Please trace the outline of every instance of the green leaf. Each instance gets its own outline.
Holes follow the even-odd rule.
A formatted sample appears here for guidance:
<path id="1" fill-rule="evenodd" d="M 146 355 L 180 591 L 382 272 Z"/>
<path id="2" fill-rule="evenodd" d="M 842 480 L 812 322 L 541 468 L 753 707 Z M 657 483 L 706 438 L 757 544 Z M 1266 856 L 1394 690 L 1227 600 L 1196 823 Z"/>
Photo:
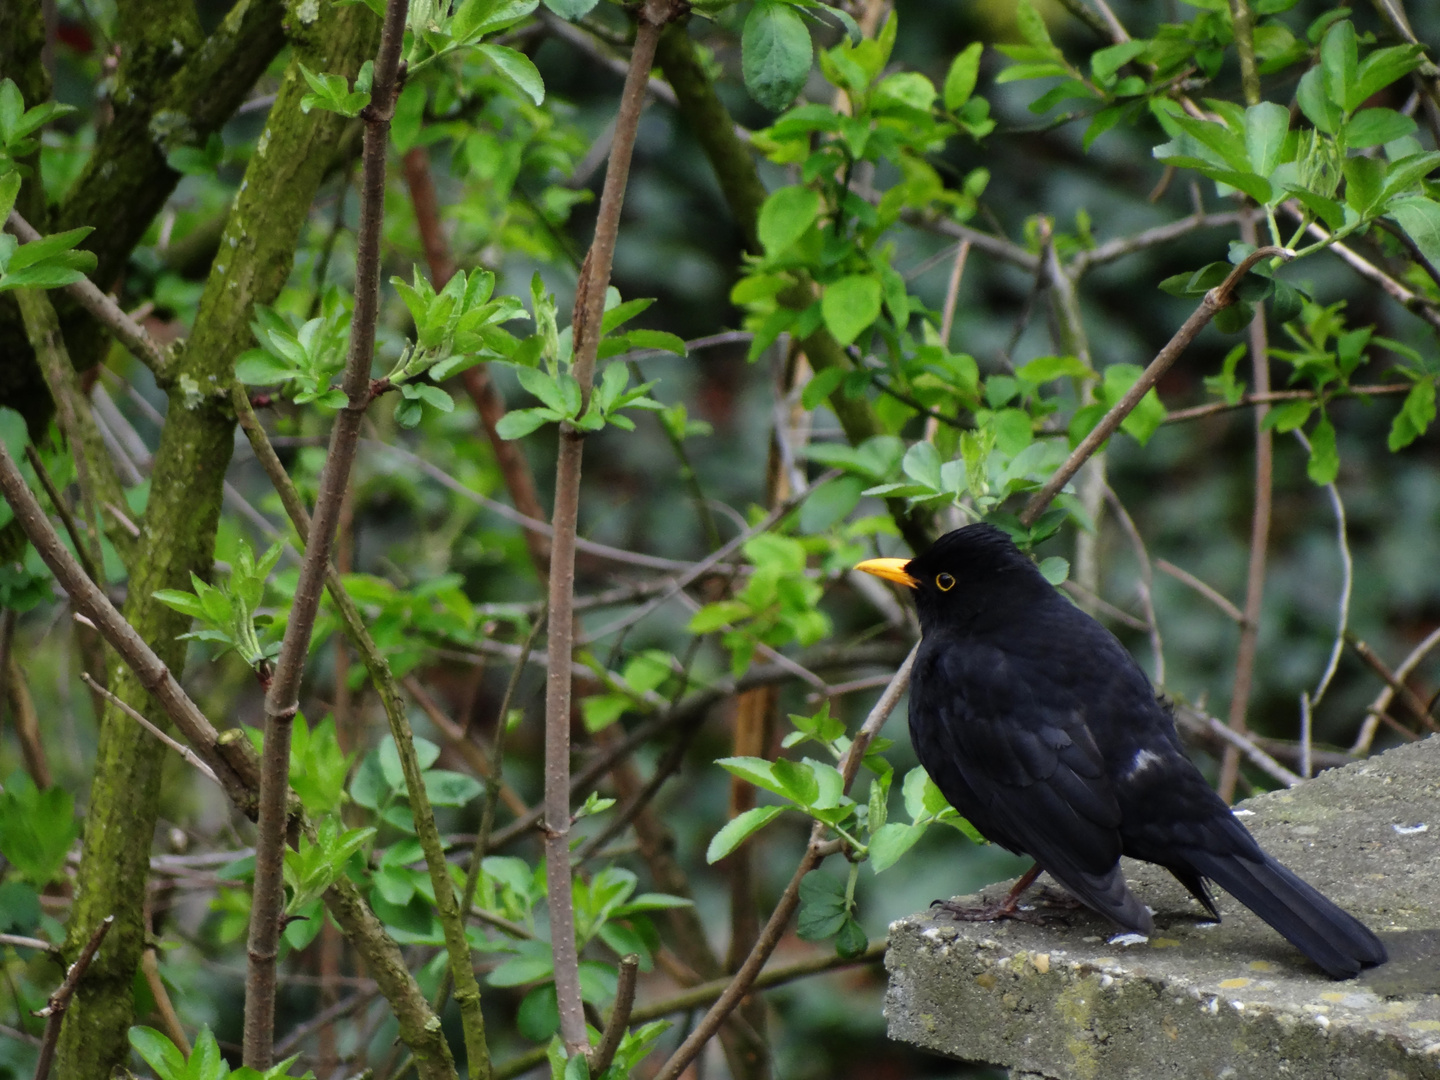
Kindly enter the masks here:
<path id="1" fill-rule="evenodd" d="M 184 1080 L 188 1071 L 185 1058 L 169 1038 L 158 1031 L 145 1026 L 132 1026 L 127 1033 L 131 1045 L 162 1080 Z"/>
<path id="2" fill-rule="evenodd" d="M 793 7 L 774 0 L 759 0 L 747 16 L 742 33 L 742 71 L 745 84 L 751 95 L 763 107 L 776 111 L 783 109 L 800 93 L 811 68 L 813 53 L 809 31 Z"/>
<path id="3" fill-rule="evenodd" d="M 868 946 L 868 938 L 860 924 L 853 918 L 848 918 L 844 923 L 836 936 L 835 947 L 838 954 L 843 957 L 853 958 L 862 954 Z"/>
<path id="4" fill-rule="evenodd" d="M 1339 203 L 1293 184 L 1286 184 L 1285 189 L 1328 226 L 1332 231 L 1341 227 L 1344 223 L 1344 209 Z"/>
<path id="5" fill-rule="evenodd" d="M 1347 113 L 1353 110 L 1361 102 L 1352 100 L 1354 92 L 1358 89 L 1358 44 L 1354 27 L 1347 19 L 1333 24 L 1322 41 L 1320 51 L 1320 64 L 1325 92 L 1329 99 Z"/>
<path id="6" fill-rule="evenodd" d="M 1387 169 L 1380 199 L 1382 203 L 1412 187 L 1415 183 L 1440 166 L 1440 152 L 1432 152 L 1412 154 L 1394 161 Z"/>
<path id="7" fill-rule="evenodd" d="M 812 535 L 823 532 L 843 519 L 853 511 L 858 504 L 866 483 L 857 476 L 844 476 L 820 485 L 811 490 L 800 509 L 800 532 Z"/>
<path id="8" fill-rule="evenodd" d="M 1315 66 L 1303 75 L 1297 87 L 1297 100 L 1302 112 L 1320 132 L 1333 135 L 1339 131 L 1344 120 L 1344 111 L 1330 99 L 1325 92 L 1321 69 Z"/>
<path id="9" fill-rule="evenodd" d="M 1345 202 L 1358 213 L 1365 216 L 1376 204 L 1381 194 L 1386 165 L 1382 160 L 1364 157 L 1349 157 L 1341 164 L 1346 181 Z"/>
<path id="10" fill-rule="evenodd" d="M 1047 581 L 1051 584 L 1058 587 L 1068 578 L 1070 569 L 1069 561 L 1059 556 L 1052 556 L 1040 561 L 1038 568 Z"/>
<path id="11" fill-rule="evenodd" d="M 597 4 L 599 0 L 544 0 L 545 6 L 554 13 L 562 18 L 573 21 L 589 13 Z"/>
<path id="12" fill-rule="evenodd" d="M 826 400 L 840 385 L 845 379 L 848 373 L 844 368 L 836 367 L 821 370 L 813 375 L 803 388 L 801 395 L 801 406 L 807 410 L 813 410 Z"/>
<path id="13" fill-rule="evenodd" d="M 924 832 L 923 828 L 910 824 L 894 822 L 884 825 L 873 834 L 868 845 L 870 860 L 875 873 L 880 873 L 889 868 L 913 846 Z"/>
<path id="14" fill-rule="evenodd" d="M 1347 146 L 1358 149 L 1384 144 L 1411 134 L 1417 130 L 1416 121 L 1389 108 L 1369 108 L 1356 113 L 1344 127 L 1344 135 Z"/>
<path id="15" fill-rule="evenodd" d="M 1091 73 L 1096 82 L 1107 87 L 1112 84 L 1120 67 L 1144 53 L 1149 48 L 1149 41 L 1142 39 L 1131 39 L 1096 51 L 1091 57 Z"/>
<path id="16" fill-rule="evenodd" d="M 197 597 L 190 593 L 178 590 L 165 589 L 153 592 L 152 597 L 168 607 L 197 620 L 207 618 L 204 608 Z"/>
<path id="17" fill-rule="evenodd" d="M 1140 400 L 1135 409 L 1123 420 L 1120 428 L 1143 445 L 1165 421 L 1167 413 L 1153 386 Z M 1133 385 L 1143 372 L 1139 365 L 1123 364 L 1113 364 L 1105 369 L 1103 387 L 1107 405 L 1117 402 Z"/>
<path id="18" fill-rule="evenodd" d="M 12 171 L 0 177 L 0 222 L 8 219 L 18 195 L 22 182 L 20 173 Z M 13 83 L 6 80 L 0 87 L 8 85 L 13 87 Z"/>
<path id="19" fill-rule="evenodd" d="M 571 409 L 558 379 L 541 368 L 522 368 L 517 370 L 517 377 L 523 388 L 539 399 L 552 410 L 563 415 L 568 415 Z"/>
<path id="20" fill-rule="evenodd" d="M 826 940 L 839 932 L 849 917 L 843 884 L 831 876 L 820 871 L 812 871 L 801 880 L 799 892 L 801 904 L 797 919 L 797 933 L 802 939 L 814 941 Z"/>
<path id="21" fill-rule="evenodd" d="M 1310 434 L 1311 453 L 1307 467 L 1307 474 L 1314 483 L 1327 486 L 1335 481 L 1340 464 L 1336 443 L 1335 431 L 1328 418 L 1322 414 L 1321 418 Z"/>
<path id="22" fill-rule="evenodd" d="M 1051 52 L 1056 51 L 1043 18 L 1030 0 L 1021 0 L 1016 9 L 1016 24 L 1025 40 L 1032 46 L 1042 51 Z"/>
<path id="23" fill-rule="evenodd" d="M 0 797 L 0 852 L 20 875 L 41 890 L 61 874 L 69 846 L 79 832 L 72 796 L 60 786 L 40 790 L 23 771 L 16 770 L 6 779 Z"/>
<path id="24" fill-rule="evenodd" d="M 1069 376 L 1084 379 L 1095 378 L 1095 373 L 1076 357 L 1065 355 L 1038 357 L 1026 363 L 1016 371 L 1016 375 L 1027 382 L 1038 386 L 1058 378 Z"/>
<path id="25" fill-rule="evenodd" d="M 945 108 L 952 113 L 958 111 L 971 97 L 977 82 L 979 65 L 983 49 L 982 43 L 977 41 L 969 45 L 956 56 L 949 67 L 942 91 Z"/>
<path id="26" fill-rule="evenodd" d="M 1289 111 L 1283 106 L 1269 102 L 1262 102 L 1247 108 L 1245 116 L 1245 142 L 1251 169 L 1260 176 L 1268 178 L 1279 164 L 1289 126 Z"/>
<path id="27" fill-rule="evenodd" d="M 1371 52 L 1359 66 L 1346 105 L 1348 109 L 1356 108 L 1378 91 L 1407 74 L 1421 63 L 1425 46 L 1418 44 L 1410 44 L 1379 49 Z"/>
<path id="28" fill-rule="evenodd" d="M 684 339 L 673 333 L 658 330 L 638 329 L 629 331 L 626 335 L 631 349 L 649 349 L 667 352 L 682 357 L 687 356 L 688 348 Z"/>
<path id="29" fill-rule="evenodd" d="M 1275 406 L 1266 415 L 1265 422 L 1267 426 L 1278 432 L 1285 433 L 1301 427 L 1309 418 L 1315 407 L 1315 402 L 1306 400 L 1297 400 Z"/>
<path id="30" fill-rule="evenodd" d="M 480 795 L 483 790 L 483 785 L 473 777 L 462 773 L 445 770 L 430 770 L 423 773 L 424 786 L 431 802 L 440 806 L 464 806 Z"/>
<path id="31" fill-rule="evenodd" d="M 1436 387 L 1434 379 L 1427 378 L 1419 381 L 1411 388 L 1393 422 L 1387 441 L 1388 448 L 1394 452 L 1408 445 L 1424 434 L 1436 417 Z"/>
<path id="32" fill-rule="evenodd" d="M 251 349 L 242 354 L 236 361 L 235 374 L 237 379 L 247 385 L 271 385 L 286 381 L 300 373 L 298 368 L 262 349 Z"/>
<path id="33" fill-rule="evenodd" d="M 42 238 L 20 246 L 11 256 L 6 265 L 7 274 L 38 263 L 73 248 L 90 233 L 94 231 L 92 227 L 82 227 Z"/>
<path id="34" fill-rule="evenodd" d="M 762 828 L 785 810 L 783 806 L 765 806 L 750 809 L 732 819 L 714 835 L 707 849 L 707 862 L 712 864 L 724 858 L 738 847 L 752 834 Z"/>
<path id="35" fill-rule="evenodd" d="M 1156 148 L 1155 153 L 1157 159 L 1174 166 L 1193 169 L 1210 179 L 1231 186 L 1249 195 L 1261 204 L 1268 204 L 1273 198 L 1273 190 L 1268 180 L 1248 171 L 1229 169 L 1202 158 L 1170 153 L 1173 143 Z"/>
<path id="36" fill-rule="evenodd" d="M 532 61 L 524 54 L 510 47 L 492 44 L 481 44 L 478 49 L 495 67 L 510 79 L 539 106 L 544 102 L 545 89 L 542 77 Z"/>
<path id="37" fill-rule="evenodd" d="M 1397 200 L 1388 207 L 1388 215 L 1394 219 L 1414 242 L 1424 256 L 1434 265 L 1440 264 L 1440 204 L 1427 198 L 1416 197 Z"/>
<path id="38" fill-rule="evenodd" d="M 849 345 L 880 316 L 882 297 L 881 283 L 875 275 L 849 275 L 827 286 L 822 297 L 822 315 L 826 326 L 841 345 Z"/>
<path id="39" fill-rule="evenodd" d="M 553 957 L 534 955 L 532 956 L 517 956 L 502 963 L 489 974 L 487 981 L 490 985 L 500 987 L 517 986 L 549 978 L 553 975 Z"/>
<path id="40" fill-rule="evenodd" d="M 807 187 L 789 186 L 772 193 L 764 202 L 758 216 L 757 229 L 760 240 L 767 253 L 774 256 L 790 248 L 816 222 L 821 206 L 819 193 Z"/>

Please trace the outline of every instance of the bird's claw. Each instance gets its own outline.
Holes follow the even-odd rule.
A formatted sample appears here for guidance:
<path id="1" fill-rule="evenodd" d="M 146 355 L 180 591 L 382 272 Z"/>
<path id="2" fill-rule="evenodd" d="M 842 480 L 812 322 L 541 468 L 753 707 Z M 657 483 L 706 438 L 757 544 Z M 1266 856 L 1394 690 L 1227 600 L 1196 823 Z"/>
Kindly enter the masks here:
<path id="1" fill-rule="evenodd" d="M 1038 910 L 1028 905 L 1022 906 L 1012 902 L 986 902 L 976 905 L 968 905 L 946 900 L 936 900 L 930 905 L 932 913 L 937 910 L 958 921 L 971 922 L 991 922 L 1009 919 L 1036 925 L 1044 925 L 1064 916 Z"/>

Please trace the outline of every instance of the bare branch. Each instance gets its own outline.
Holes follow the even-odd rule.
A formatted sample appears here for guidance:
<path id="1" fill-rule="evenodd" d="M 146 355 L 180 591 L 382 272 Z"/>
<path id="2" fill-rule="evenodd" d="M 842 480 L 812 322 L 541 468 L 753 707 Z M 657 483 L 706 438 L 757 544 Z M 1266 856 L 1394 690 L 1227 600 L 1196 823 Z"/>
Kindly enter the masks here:
<path id="1" fill-rule="evenodd" d="M 1191 588 L 1216 606 L 1237 624 L 1243 624 L 1245 620 L 1244 613 L 1227 598 L 1211 586 L 1183 569 L 1164 559 L 1156 559 L 1155 567 Z"/>
<path id="2" fill-rule="evenodd" d="M 1288 249 L 1268 246 L 1259 248 L 1233 269 L 1222 284 L 1209 291 L 1197 308 L 1126 393 L 1081 442 L 1062 466 L 1030 500 L 1021 515 L 1021 524 L 1032 525 L 1079 469 L 1115 431 L 1148 391 L 1179 357 L 1194 338 L 1216 313 L 1233 302 L 1235 288 L 1252 266 L 1263 258 L 1276 257 L 1287 259 L 1294 256 Z"/>
<path id="3" fill-rule="evenodd" d="M 625 1032 L 634 1003 L 639 957 L 632 953 L 620 958 L 616 997 L 599 1046 L 591 1064 L 591 1075 L 598 1075 L 606 1070 L 613 1061 Z"/>
<path id="4" fill-rule="evenodd" d="M 357 233 L 355 300 L 343 386 L 348 403 L 336 416 L 317 494 L 315 512 L 280 652 L 265 698 L 265 723 L 252 907 L 247 951 L 249 970 L 245 997 L 244 1064 L 261 1072 L 273 1065 L 275 974 L 283 904 L 283 853 L 285 845 L 291 730 L 299 706 L 298 691 L 330 559 L 330 553 L 357 445 L 360 423 L 371 399 L 370 379 L 379 302 L 379 248 L 383 218 L 389 126 L 399 88 L 398 74 L 408 0 L 388 0 L 373 76 L 371 101 L 364 111 L 360 221 Z"/>
<path id="5" fill-rule="evenodd" d="M 1394 687 L 1387 683 L 1370 707 L 1357 739 L 1350 752 L 1356 756 L 1368 754 L 1382 715 L 1389 706 L 1395 693 Z M 1440 644 L 1440 627 L 1424 638 L 1394 670 L 1395 680 L 1402 682 L 1407 678 L 1430 651 Z"/>
<path id="6" fill-rule="evenodd" d="M 750 953 L 720 997 L 656 1075 L 655 1080 L 676 1080 L 749 991 L 784 932 L 799 903 L 799 888 L 804 876 L 820 864 L 827 827 L 818 822 L 813 826 L 805 854 Z M 910 673 L 918 647 L 912 649 L 879 699 L 844 755 L 839 767 L 848 789 L 858 770 L 868 747 L 909 685 Z"/>
<path id="7" fill-rule="evenodd" d="M 1168 412 L 1165 423 L 1184 422 L 1257 405 L 1267 405 L 1282 401 L 1303 400 L 1318 400 L 1319 394 L 1310 390 L 1291 390 L 1246 394 L 1233 403 L 1221 401 Z M 1411 390 L 1413 383 L 1396 383 L 1353 386 L 1343 390 L 1337 390 L 1327 393 L 1326 400 L 1332 400 L 1354 397 L 1365 397 L 1404 394 Z"/>
<path id="8" fill-rule="evenodd" d="M 113 914 L 107 916 L 99 923 L 74 963 L 70 966 L 61 985 L 49 998 L 46 1006 L 33 1014 L 45 1018 L 46 1024 L 35 1073 L 35 1080 L 47 1080 L 53 1060 L 63 1017 L 79 984 L 115 919 Z"/>
<path id="9" fill-rule="evenodd" d="M 1268 406 L 1261 404 L 1254 413 L 1255 477 L 1244 618 L 1241 623 L 1234 679 L 1227 719 L 1232 730 L 1243 734 L 1247 728 L 1246 717 L 1256 658 L 1272 509 L 1273 467 L 1273 436 L 1266 422 Z M 1264 394 L 1270 391 L 1269 357 L 1263 304 L 1257 304 L 1249 329 L 1249 348 L 1255 393 Z M 1223 755 L 1217 789 L 1226 802 L 1232 802 L 1239 773 L 1239 751 L 1232 747 Z M 1258 239 L 1255 217 L 1247 214 L 1241 221 L 1240 236 L 1245 243 L 1254 244 Z"/>
<path id="10" fill-rule="evenodd" d="M 207 778 L 218 785 L 220 782 L 214 771 L 191 749 L 183 745 L 153 724 L 145 717 L 103 686 L 87 672 L 81 672 L 81 679 L 93 692 L 103 697 L 122 712 L 133 719 L 159 740 L 175 751 L 189 764 Z"/>
<path id="11" fill-rule="evenodd" d="M 127 350 L 148 367 L 162 385 L 169 376 L 170 359 L 164 349 L 110 297 L 104 293 L 88 279 L 84 278 L 80 281 L 64 287 L 65 291 L 80 303 L 96 320 L 109 329 Z M 7 229 L 23 242 L 28 243 L 41 239 L 41 235 L 13 209 L 6 223 Z"/>
<path id="12" fill-rule="evenodd" d="M 549 597 L 550 624 L 545 723 L 545 853 L 547 869 L 547 894 L 561 1036 L 571 1056 L 590 1051 L 580 990 L 569 859 L 571 676 L 569 669 L 574 633 L 573 603 L 580 474 L 585 434 L 569 422 L 562 423 L 556 473 Z M 600 202 L 594 239 L 579 278 L 572 322 L 574 360 L 570 371 L 580 386 L 582 409 L 588 406 L 601 333 L 602 318 L 636 134 L 660 33 L 681 11 L 675 0 L 648 0 L 642 8 L 617 117 L 615 136 Z"/>
<path id="13" fill-rule="evenodd" d="M 1252 739 L 1235 731 L 1214 717 L 1195 707 L 1177 703 L 1175 709 L 1177 717 L 1191 724 L 1240 752 L 1254 765 L 1287 787 L 1301 783 L 1301 777 L 1278 762 Z"/>

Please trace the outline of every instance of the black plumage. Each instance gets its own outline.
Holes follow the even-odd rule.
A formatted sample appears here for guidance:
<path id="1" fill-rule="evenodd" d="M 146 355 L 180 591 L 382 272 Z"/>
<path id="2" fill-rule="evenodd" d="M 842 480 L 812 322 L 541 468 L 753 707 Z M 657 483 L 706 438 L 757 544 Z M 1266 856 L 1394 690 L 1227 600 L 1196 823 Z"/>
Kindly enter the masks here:
<path id="1" fill-rule="evenodd" d="M 872 559 L 858 568 L 912 587 L 923 635 L 911 678 L 909 728 L 918 759 L 950 803 L 986 837 L 1013 852 L 1029 855 L 1071 894 L 1125 930 L 1148 935 L 1154 930 L 1150 912 L 1129 890 L 1118 863 L 1122 854 L 1164 866 L 1219 920 L 1219 913 L 1204 882 L 1213 880 L 1266 921 L 1332 977 L 1345 978 L 1386 960 L 1385 947 L 1371 931 L 1263 851 L 1182 751 L 1171 717 L 1142 671 L 1115 637 L 1058 593 L 1001 530 L 980 523 L 951 532 L 915 560 Z"/>

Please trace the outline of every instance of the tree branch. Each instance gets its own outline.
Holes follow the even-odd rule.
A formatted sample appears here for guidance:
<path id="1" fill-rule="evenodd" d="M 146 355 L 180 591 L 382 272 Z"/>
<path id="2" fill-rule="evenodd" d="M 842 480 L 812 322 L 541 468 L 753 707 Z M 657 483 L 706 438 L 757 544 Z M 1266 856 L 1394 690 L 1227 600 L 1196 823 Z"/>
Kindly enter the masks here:
<path id="1" fill-rule="evenodd" d="M 557 464 L 548 608 L 550 612 L 545 727 L 545 848 L 548 901 L 561 1036 L 570 1055 L 590 1052 L 580 992 L 569 859 L 570 725 L 572 678 L 569 668 L 573 646 L 574 621 L 573 610 L 575 547 L 584 434 L 570 423 L 562 423 Z M 574 359 L 571 372 L 580 386 L 582 409 L 588 406 L 601 333 L 601 322 L 638 123 L 660 34 L 680 10 L 674 0 L 647 0 L 639 15 L 638 31 L 617 116 L 615 136 L 601 197 L 594 239 L 580 276 L 572 321 Z"/>
<path id="2" fill-rule="evenodd" d="M 103 292 L 86 277 L 79 281 L 64 287 L 64 291 L 72 297 L 101 324 L 111 331 L 126 349 L 152 371 L 158 383 L 163 385 L 169 377 L 170 360 L 164 351 L 143 328 L 126 314 L 112 298 Z M 25 244 L 43 238 L 17 211 L 11 211 L 6 227 Z"/>
<path id="3" fill-rule="evenodd" d="M 114 914 L 102 919 L 74 963 L 70 966 L 61 985 L 49 998 L 46 1006 L 34 1014 L 47 1020 L 35 1073 L 35 1080 L 47 1080 L 51 1067 L 64 1015 L 76 990 L 115 919 Z"/>
<path id="4" fill-rule="evenodd" d="M 335 418 L 328 452 L 321 473 L 313 523 L 275 671 L 265 696 L 265 731 L 248 958 L 244 1032 L 244 1064 L 261 1071 L 273 1065 L 275 973 L 283 905 L 283 870 L 291 731 L 298 708 L 298 692 L 341 507 L 357 445 L 361 418 L 371 399 L 370 378 L 379 301 L 379 245 L 383 215 L 389 126 L 399 88 L 397 79 L 408 0 L 389 0 L 374 69 L 371 102 L 364 111 L 360 223 L 357 236 L 355 303 L 343 387 L 348 402 Z"/>
<path id="5" fill-rule="evenodd" d="M 1231 271 L 1223 283 L 1207 293 L 1197 308 L 1126 393 L 1081 442 L 1062 466 L 1031 499 L 1020 516 L 1021 524 L 1032 525 L 1079 469 L 1115 431 L 1148 391 L 1170 367 L 1217 312 L 1233 303 L 1235 288 L 1252 266 L 1262 258 L 1273 257 L 1287 259 L 1294 256 L 1286 249 L 1269 246 L 1257 249 Z"/>
<path id="6" fill-rule="evenodd" d="M 817 821 L 812 828 L 809 843 L 796 871 L 746 960 L 719 998 L 692 1032 L 673 1053 L 656 1075 L 654 1080 L 676 1080 L 714 1034 L 724 1020 L 750 990 L 765 963 L 778 943 L 799 903 L 799 890 L 802 879 L 822 861 L 827 826 Z M 839 767 L 847 792 L 872 741 L 908 686 L 917 647 L 912 649 L 879 699 L 844 755 Z"/>

